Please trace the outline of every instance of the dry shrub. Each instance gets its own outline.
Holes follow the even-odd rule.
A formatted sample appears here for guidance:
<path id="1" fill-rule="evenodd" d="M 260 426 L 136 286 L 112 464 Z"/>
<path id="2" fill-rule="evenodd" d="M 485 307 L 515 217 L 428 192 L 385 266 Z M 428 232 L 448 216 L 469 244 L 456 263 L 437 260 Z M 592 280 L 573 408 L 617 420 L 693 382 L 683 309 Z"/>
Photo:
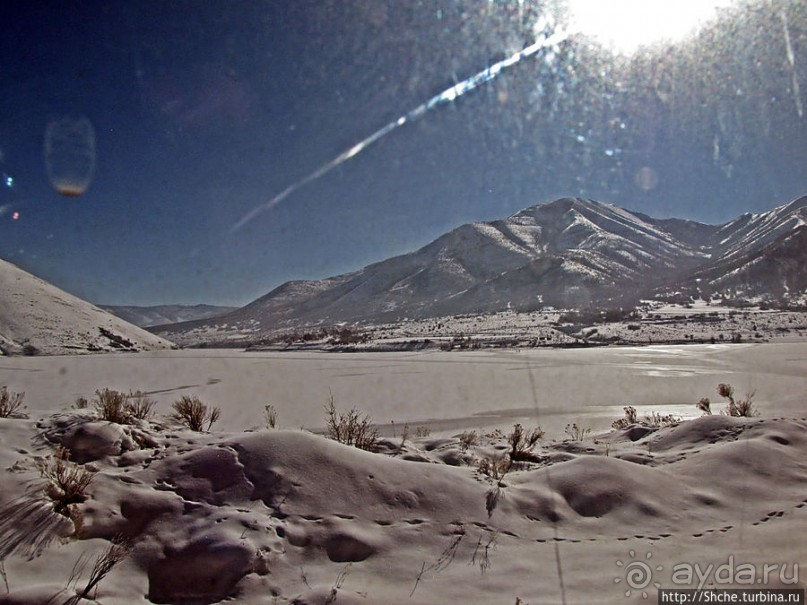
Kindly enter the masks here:
<path id="1" fill-rule="evenodd" d="M 680 417 L 670 414 L 663 414 L 654 411 L 649 414 L 645 415 L 640 419 L 637 412 L 636 408 L 632 406 L 626 406 L 623 408 L 625 416 L 617 420 L 612 423 L 612 428 L 619 430 L 626 429 L 632 425 L 637 424 L 650 427 L 661 427 L 676 424 L 682 421 Z"/>
<path id="2" fill-rule="evenodd" d="M 459 438 L 461 451 L 464 452 L 468 450 L 472 446 L 478 444 L 478 436 L 475 430 L 466 431 L 461 434 Z"/>
<path id="3" fill-rule="evenodd" d="M 0 418 L 7 418 L 21 415 L 21 410 L 25 408 L 22 404 L 25 394 L 24 392 L 21 393 L 9 392 L 6 386 L 2 386 L 0 389 Z"/>
<path id="4" fill-rule="evenodd" d="M 431 432 L 431 429 L 427 426 L 421 425 L 423 426 L 420 426 L 416 427 L 416 437 L 420 438 L 424 438 L 430 436 Z"/>
<path id="5" fill-rule="evenodd" d="M 40 474 L 47 482 L 45 493 L 52 502 L 56 512 L 73 520 L 78 530 L 80 523 L 80 515 L 74 505 L 84 502 L 87 498 L 85 492 L 94 477 L 93 473 L 82 466 L 70 461 L 70 451 L 66 448 L 60 446 L 55 449 L 54 455 L 43 460 L 38 463 Z"/>
<path id="6" fill-rule="evenodd" d="M 745 399 L 734 400 L 734 388 L 730 384 L 720 383 L 717 388 L 719 396 L 729 399 L 726 408 L 721 414 L 736 417 L 751 417 L 758 416 L 759 412 L 755 408 L 752 400 L 755 395 L 755 391 L 748 392 Z"/>
<path id="7" fill-rule="evenodd" d="M 725 383 L 720 383 L 717 388 L 718 393 L 720 396 L 733 401 L 734 389 L 732 385 Z"/>
<path id="8" fill-rule="evenodd" d="M 138 390 L 130 393 L 125 398 L 125 412 L 132 418 L 139 420 L 148 420 L 154 415 L 154 408 L 157 402 L 145 393 Z"/>
<path id="9" fill-rule="evenodd" d="M 537 443 L 544 433 L 540 427 L 534 428 L 528 432 L 525 431 L 521 424 L 515 424 L 513 430 L 510 434 L 507 439 L 510 446 L 510 461 L 528 460 L 532 458 L 531 451 Z"/>
<path id="10" fill-rule="evenodd" d="M 654 411 L 647 415 L 643 416 L 640 423 L 647 426 L 656 427 L 662 427 L 676 424 L 682 421 L 681 417 L 669 414 L 664 415 Z"/>
<path id="11" fill-rule="evenodd" d="M 175 412 L 173 417 L 192 431 L 202 432 L 205 430 L 209 431 L 212 425 L 219 420 L 221 413 L 220 408 L 216 407 L 210 408 L 196 396 L 184 396 L 172 405 Z M 207 423 L 207 429 L 203 428 Z"/>
<path id="12" fill-rule="evenodd" d="M 732 408 L 731 404 L 728 409 L 729 415 L 741 417 L 754 417 L 759 415 L 759 412 L 754 407 L 752 400 L 754 393 L 752 392 L 747 394 L 747 398 L 744 400 L 737 400 L 734 404 Z"/>
<path id="13" fill-rule="evenodd" d="M 584 440 L 587 435 L 591 432 L 591 428 L 584 428 L 580 427 L 575 423 L 571 424 L 567 424 L 565 428 L 565 433 L 574 441 L 580 441 Z"/>
<path id="14" fill-rule="evenodd" d="M 325 406 L 326 414 L 326 435 L 330 438 L 347 445 L 352 445 L 360 449 L 375 452 L 378 438 L 378 429 L 372 425 L 372 421 L 368 415 L 362 416 L 354 407 L 344 413 L 338 412 L 335 407 L 333 396 L 331 393 L 328 405 Z"/>
<path id="15" fill-rule="evenodd" d="M 509 470 L 511 465 L 511 462 L 507 455 L 501 456 L 489 456 L 481 459 L 478 465 L 478 470 L 483 474 L 497 481 L 501 480 Z"/>
<path id="16" fill-rule="evenodd" d="M 711 407 L 711 403 L 709 398 L 703 397 L 696 405 L 696 407 L 703 412 L 704 415 L 712 415 Z"/>
<path id="17" fill-rule="evenodd" d="M 264 406 L 264 415 L 266 427 L 271 429 L 275 429 L 277 425 L 277 419 L 278 415 L 276 410 L 272 404 L 268 404 Z"/>
<path id="18" fill-rule="evenodd" d="M 130 424 L 138 420 L 148 420 L 153 416 L 155 407 L 157 402 L 145 393 L 139 390 L 125 394 L 113 389 L 106 388 L 96 390 L 96 396 L 93 403 L 95 411 L 100 419 L 119 424 Z M 85 397 L 78 396 L 72 406 L 75 409 L 86 409 L 89 404 Z"/>
<path id="19" fill-rule="evenodd" d="M 124 424 L 128 422 L 130 416 L 126 407 L 126 397 L 122 392 L 107 388 L 96 390 L 96 399 L 94 405 L 97 414 L 103 420 L 120 424 Z"/>
<path id="20" fill-rule="evenodd" d="M 625 406 L 623 409 L 625 416 L 611 423 L 613 428 L 619 430 L 627 428 L 632 425 L 637 423 L 638 420 L 636 407 L 631 406 Z"/>

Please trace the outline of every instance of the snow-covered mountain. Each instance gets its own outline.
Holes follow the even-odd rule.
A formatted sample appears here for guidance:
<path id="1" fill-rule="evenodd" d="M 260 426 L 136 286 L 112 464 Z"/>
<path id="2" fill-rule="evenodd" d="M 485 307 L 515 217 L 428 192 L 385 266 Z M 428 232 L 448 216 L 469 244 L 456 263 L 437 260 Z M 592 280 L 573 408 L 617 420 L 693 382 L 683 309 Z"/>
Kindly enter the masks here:
<path id="1" fill-rule="evenodd" d="M 10 263 L 0 260 L 0 351 L 4 354 L 65 354 L 98 351 L 133 351 L 171 348 L 173 344 L 102 310 L 22 270 Z"/>
<path id="2" fill-rule="evenodd" d="M 97 305 L 102 309 L 128 322 L 140 327 L 146 327 L 165 324 L 213 318 L 234 311 L 238 307 L 230 307 L 199 304 L 197 305 L 175 305 L 133 306 Z"/>
<path id="3" fill-rule="evenodd" d="M 376 263 L 356 272 L 317 281 L 288 282 L 245 307 L 214 320 L 191 322 L 156 328 L 154 332 L 182 342 L 243 336 L 259 337 L 261 333 L 308 324 L 327 324 L 342 321 L 387 321 L 514 309 L 531 310 L 550 305 L 557 307 L 614 306 L 632 304 L 641 297 L 688 288 L 705 289 L 731 295 L 796 295 L 805 291 L 803 266 L 807 196 L 761 215 L 744 215 L 724 225 L 715 226 L 677 219 L 656 219 L 606 203 L 569 198 L 531 207 L 503 220 L 467 224 L 456 228 L 417 251 Z"/>
<path id="4" fill-rule="evenodd" d="M 729 260 L 758 251 L 769 244 L 783 237 L 789 235 L 807 223 L 807 196 L 803 196 L 788 204 L 776 208 L 766 213 L 756 214 L 747 213 L 719 228 L 711 238 L 710 244 L 714 251 L 714 256 L 719 260 Z"/>
<path id="5" fill-rule="evenodd" d="M 693 273 L 682 285 L 691 290 L 700 290 L 702 294 L 716 293 L 728 293 L 733 296 L 752 298 L 794 299 L 804 298 L 807 288 L 807 195 L 763 214 L 745 214 L 718 228 L 710 238 L 708 244 L 712 252 L 710 261 Z"/>

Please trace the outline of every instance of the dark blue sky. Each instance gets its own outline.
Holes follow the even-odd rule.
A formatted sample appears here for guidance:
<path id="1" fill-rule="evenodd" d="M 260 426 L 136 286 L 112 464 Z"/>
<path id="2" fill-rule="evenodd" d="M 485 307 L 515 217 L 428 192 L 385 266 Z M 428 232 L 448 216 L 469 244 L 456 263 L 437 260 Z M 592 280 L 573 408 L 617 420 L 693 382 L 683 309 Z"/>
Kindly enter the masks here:
<path id="1" fill-rule="evenodd" d="M 548 10 L 539 2 L 467 0 L 254 0 L 220 2 L 4 2 L 0 8 L 0 172 L 0 256 L 85 299 L 104 304 L 246 303 L 287 280 L 330 276 L 414 249 L 463 222 L 503 218 L 527 206 L 569 195 L 592 197 L 660 217 L 675 216 L 716 223 L 746 212 L 764 211 L 807 192 L 807 136 L 804 113 L 807 102 L 807 0 L 742 1 L 694 39 L 618 57 L 577 35 L 508 69 L 496 79 L 398 129 L 231 234 L 239 219 L 367 136 L 437 94 L 563 26 L 560 12 L 548 26 L 541 18 Z M 93 126 L 95 166 L 88 190 L 77 198 L 59 195 L 49 181 L 44 141 L 49 125 L 84 118 Z"/>

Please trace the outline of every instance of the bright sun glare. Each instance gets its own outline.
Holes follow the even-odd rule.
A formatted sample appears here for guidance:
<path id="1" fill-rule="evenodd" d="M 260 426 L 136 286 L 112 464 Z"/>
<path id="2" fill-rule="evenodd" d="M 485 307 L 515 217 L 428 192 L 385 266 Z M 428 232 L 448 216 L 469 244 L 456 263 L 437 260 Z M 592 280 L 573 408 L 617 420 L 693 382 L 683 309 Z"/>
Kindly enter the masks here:
<path id="1" fill-rule="evenodd" d="M 662 40 L 678 41 L 695 30 L 699 25 L 715 16 L 717 8 L 730 5 L 735 0 L 568 0 L 571 16 L 571 31 L 585 34 L 593 37 L 617 51 L 627 53 L 634 51 L 641 46 Z"/>

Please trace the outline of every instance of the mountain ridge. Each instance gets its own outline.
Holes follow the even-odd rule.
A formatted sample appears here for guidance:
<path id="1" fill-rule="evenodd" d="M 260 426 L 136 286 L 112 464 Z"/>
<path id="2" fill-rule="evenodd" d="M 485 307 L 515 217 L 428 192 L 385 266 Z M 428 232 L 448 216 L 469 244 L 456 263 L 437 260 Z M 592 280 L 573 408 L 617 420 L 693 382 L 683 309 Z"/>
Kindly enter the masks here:
<path id="1" fill-rule="evenodd" d="M 799 229 L 807 223 L 807 195 L 760 214 L 742 215 L 722 225 L 708 225 L 683 219 L 657 219 L 604 202 L 567 197 L 523 209 L 507 218 L 461 225 L 412 252 L 373 263 L 360 270 L 320 280 L 287 282 L 242 308 L 215 319 L 153 327 L 153 332 L 188 342 L 243 337 L 258 338 L 263 334 L 305 325 L 331 325 L 343 322 L 375 323 L 472 313 L 486 313 L 509 309 L 527 311 L 548 307 L 631 306 L 643 297 L 714 293 L 726 296 L 791 297 L 805 295 L 792 269 L 805 254 Z M 759 276 L 763 261 L 772 266 L 778 253 L 791 259 L 756 286 L 751 276 Z"/>
<path id="2" fill-rule="evenodd" d="M 99 305 L 98 307 L 132 324 L 143 328 L 157 325 L 212 318 L 237 310 L 239 307 L 209 305 L 205 304 L 187 305 L 177 304 L 144 306 L 132 305 Z"/>

